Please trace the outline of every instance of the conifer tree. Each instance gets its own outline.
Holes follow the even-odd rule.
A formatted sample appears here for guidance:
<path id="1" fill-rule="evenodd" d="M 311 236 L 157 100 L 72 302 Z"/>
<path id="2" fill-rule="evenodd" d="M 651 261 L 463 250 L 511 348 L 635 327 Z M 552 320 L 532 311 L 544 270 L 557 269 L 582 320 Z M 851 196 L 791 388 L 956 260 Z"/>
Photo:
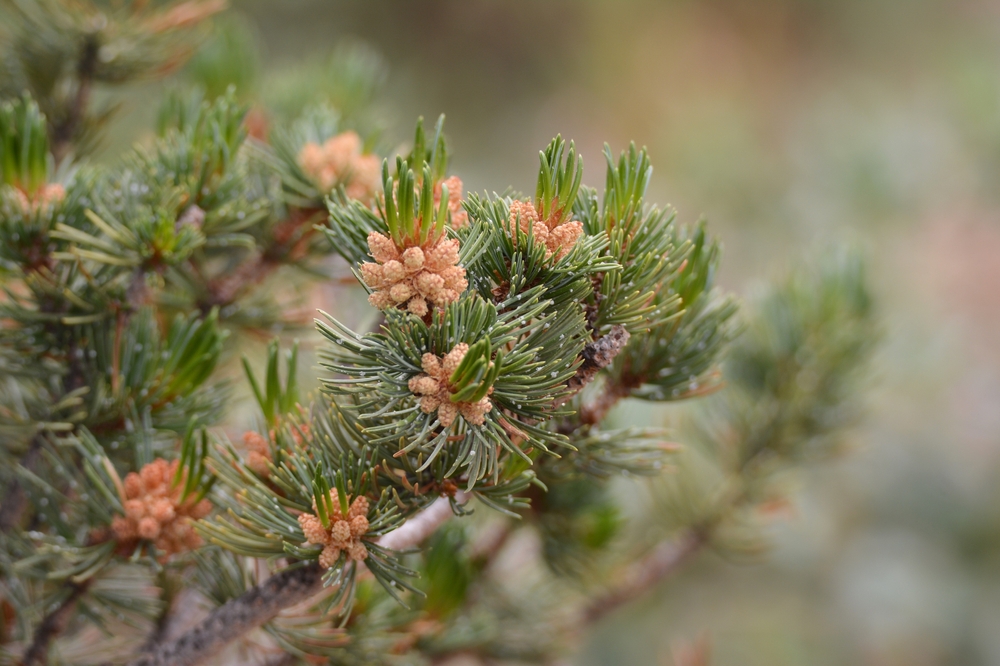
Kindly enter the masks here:
<path id="1" fill-rule="evenodd" d="M 878 335 L 861 263 L 850 253 L 836 254 L 741 305 L 715 284 L 722 247 L 703 222 L 688 225 L 646 199 L 652 168 L 646 149 L 605 150 L 604 187 L 588 187 L 575 145 L 557 136 L 540 152 L 535 192 L 468 193 L 451 169 L 442 116 L 431 129 L 418 120 L 410 146 L 398 156 L 386 150 L 374 101 L 383 75 L 379 59 L 360 48 L 338 50 L 311 79 L 268 100 L 250 32 L 212 0 L 106 3 L 95 0 L 6 0 L 0 153 L 0 662 L 13 664 L 440 663 L 459 653 L 484 662 L 549 662 L 571 650 L 588 625 L 642 594 L 704 548 L 735 552 L 762 549 L 761 510 L 785 497 L 782 480 L 805 460 L 831 455 L 860 408 L 865 368 Z M 372 330 L 354 330 L 333 312 L 317 312 L 315 326 L 323 341 L 319 370 L 300 367 L 297 344 L 275 338 L 262 358 L 242 356 L 243 388 L 254 398 L 257 420 L 233 428 L 235 350 L 244 336 L 307 326 L 290 311 L 291 297 L 331 277 L 330 266 L 346 266 L 376 315 Z M 95 90 L 113 101 L 116 87 L 176 71 L 194 54 L 160 109 L 154 136 L 111 160 L 88 159 L 116 110 L 91 101 Z M 694 403 L 676 432 L 613 425 L 607 415 L 621 400 Z M 610 488 L 622 476 L 649 487 L 651 500 L 623 508 Z M 528 538 L 541 545 L 538 556 L 522 553 L 515 577 L 502 574 L 503 561 Z M 316 372 L 322 389 L 313 396 L 299 389 L 303 372 Z"/>

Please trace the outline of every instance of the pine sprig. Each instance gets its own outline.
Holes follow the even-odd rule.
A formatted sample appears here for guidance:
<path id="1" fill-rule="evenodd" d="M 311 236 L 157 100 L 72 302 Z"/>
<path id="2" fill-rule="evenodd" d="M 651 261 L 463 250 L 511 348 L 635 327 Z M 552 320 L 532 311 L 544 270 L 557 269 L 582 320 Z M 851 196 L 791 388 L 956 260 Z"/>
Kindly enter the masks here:
<path id="1" fill-rule="evenodd" d="M 557 136 L 540 154 L 540 166 L 535 196 L 535 207 L 541 219 L 561 220 L 572 211 L 582 181 L 583 169 L 583 159 L 577 156 L 573 142 L 567 147 L 561 136 Z"/>
<path id="2" fill-rule="evenodd" d="M 250 366 L 250 360 L 245 354 L 242 358 L 243 368 L 254 395 L 267 423 L 271 427 L 277 426 L 281 417 L 293 414 L 298 405 L 299 393 L 297 376 L 298 364 L 298 342 L 285 354 L 286 364 L 286 378 L 283 387 L 279 373 L 279 361 L 280 357 L 278 340 L 269 343 L 263 390 L 258 382 Z"/>
<path id="3" fill-rule="evenodd" d="M 690 246 L 690 252 L 670 282 L 667 291 L 656 295 L 652 303 L 660 308 L 673 310 L 674 316 L 651 326 L 647 333 L 631 343 L 616 361 L 608 376 L 609 384 L 622 388 L 631 397 L 656 401 L 680 400 L 712 392 L 720 386 L 721 378 L 717 365 L 722 351 L 738 331 L 733 319 L 738 307 L 734 298 L 721 295 L 713 286 L 720 255 L 719 241 L 709 237 L 703 223 L 690 230 L 681 228 L 676 231 L 678 243 Z"/>
<path id="4" fill-rule="evenodd" d="M 633 144 L 627 152 L 623 152 L 617 164 L 606 145 L 607 177 L 602 206 L 598 204 L 597 192 L 585 187 L 576 201 L 575 212 L 588 234 L 606 233 L 609 241 L 606 256 L 622 266 L 620 271 L 600 276 L 592 298 L 588 301 L 588 318 L 595 331 L 605 332 L 615 325 L 624 325 L 629 332 L 637 332 L 662 324 L 678 313 L 680 302 L 659 291 L 666 289 L 669 279 L 679 271 L 691 247 L 678 239 L 675 227 L 675 213 L 646 205 L 644 199 L 652 170 L 645 148 L 638 151 Z"/>
<path id="5" fill-rule="evenodd" d="M 96 84 L 115 85 L 162 76 L 177 68 L 190 54 L 202 36 L 205 20 L 222 10 L 226 4 L 217 0 L 174 1 L 166 4 L 134 2 L 121 3 L 13 0 L 5 4 L 5 19 L 12 37 L 5 55 L 13 76 L 19 80 L 18 91 L 27 88 L 38 101 L 48 120 L 53 153 L 59 162 L 72 153 L 80 154 L 93 148 L 101 131 L 117 109 L 117 105 L 109 104 L 96 111 L 89 108 L 92 89 Z"/>
<path id="6" fill-rule="evenodd" d="M 394 595 L 413 587 L 404 580 L 410 572 L 395 560 L 391 553 L 377 546 L 376 538 L 399 526 L 404 517 L 388 488 L 377 490 L 373 482 L 376 472 L 372 452 L 366 449 L 355 452 L 329 437 L 330 427 L 306 428 L 301 422 L 292 421 L 275 433 L 276 449 L 282 453 L 273 460 L 266 478 L 250 469 L 231 445 L 220 443 L 211 459 L 210 466 L 227 492 L 218 499 L 227 510 L 225 515 L 199 525 L 199 530 L 208 541 L 241 555 L 272 560 L 290 556 L 298 560 L 313 561 L 319 559 L 323 548 L 309 544 L 297 516 L 315 514 L 326 529 L 331 526 L 332 514 L 342 511 L 349 498 L 373 497 L 367 516 L 367 529 L 361 539 L 366 555 L 364 562 L 380 582 Z M 357 563 L 342 553 L 324 575 L 326 585 L 339 587 L 330 605 L 348 613 Z M 338 504 L 332 501 L 331 490 L 337 490 Z M 414 504 L 407 511 L 413 511 L 420 504 Z"/>
<path id="7" fill-rule="evenodd" d="M 429 144 L 423 125 L 423 118 L 418 119 L 412 151 L 405 157 L 397 157 L 392 171 L 388 160 L 383 162 L 379 192 L 374 205 L 349 198 L 345 192 L 335 190 L 327 200 L 330 215 L 328 226 L 323 229 L 335 250 L 354 266 L 371 258 L 368 237 L 373 232 L 388 236 L 400 247 L 410 245 L 421 246 L 452 233 L 448 185 L 445 179 L 449 159 L 443 129 L 444 115 L 436 123 L 434 135 Z M 481 233 L 473 232 L 471 240 L 461 235 L 461 264 L 467 266 L 472 262 L 483 241 Z"/>
<path id="8" fill-rule="evenodd" d="M 544 286 L 546 298 L 552 301 L 552 309 L 561 309 L 573 303 L 585 302 L 593 292 L 593 275 L 601 273 L 613 273 L 621 268 L 615 260 L 601 257 L 609 241 L 604 234 L 587 235 L 579 240 L 570 252 L 560 258 L 547 257 L 545 245 L 535 242 L 533 233 L 517 230 L 512 235 L 510 222 L 511 214 L 511 201 L 496 197 L 481 198 L 473 193 L 465 204 L 471 221 L 470 230 L 464 235 L 471 236 L 479 226 L 487 230 L 483 251 L 478 257 L 467 263 L 471 285 L 485 298 L 503 300 L 540 286 Z"/>
<path id="9" fill-rule="evenodd" d="M 576 372 L 586 332 L 582 312 L 570 310 L 547 316 L 542 315 L 551 304 L 540 299 L 541 288 L 511 298 L 498 306 L 472 294 L 434 315 L 430 324 L 411 316 L 388 312 L 384 333 L 359 336 L 331 318 L 318 324 L 321 332 L 335 345 L 324 353 L 324 367 L 345 377 L 327 379 L 327 386 L 333 393 L 358 395 L 362 420 L 375 445 L 394 443 L 399 448 L 390 455 L 405 452 L 420 459 L 419 470 L 431 465 L 440 457 L 448 462 L 446 477 L 465 467 L 470 490 L 479 480 L 489 476 L 496 480 L 499 472 L 498 446 L 508 453 L 526 458 L 520 442 L 525 441 L 544 450 L 567 443 L 564 437 L 535 425 L 561 413 L 557 407 L 559 396 L 568 392 L 567 382 Z M 437 413 L 423 411 L 409 384 L 423 373 L 423 355 L 444 356 L 457 345 L 471 343 L 481 349 L 480 355 L 494 349 L 491 370 L 484 356 L 454 371 L 459 380 L 452 393 L 452 402 L 459 402 L 463 393 L 489 395 L 494 407 L 486 413 L 483 425 L 467 424 L 464 418 L 453 428 L 443 427 Z"/>
<path id="10" fill-rule="evenodd" d="M 635 596 L 705 544 L 753 546 L 753 510 L 779 495 L 778 476 L 802 460 L 835 450 L 841 424 L 858 413 L 857 382 L 876 336 L 862 270 L 850 259 L 815 277 L 797 277 L 762 299 L 737 342 L 736 302 L 715 286 L 721 247 L 701 223 L 689 228 L 645 199 L 653 171 L 646 151 L 631 145 L 616 158 L 606 146 L 604 192 L 583 185 L 583 165 L 573 143 L 557 137 L 541 151 L 534 195 L 462 195 L 462 180 L 451 174 L 442 116 L 430 131 L 418 120 L 410 152 L 383 161 L 373 102 L 382 74 L 380 61 L 360 48 L 338 51 L 329 70 L 289 76 L 276 87 L 260 78 L 253 34 L 230 22 L 187 69 L 189 88 L 166 98 L 151 139 L 104 166 L 78 163 L 115 106 L 91 107 L 94 88 L 161 75 L 186 61 L 216 0 L 123 3 L 11 0 L 2 63 L 9 74 L 0 111 L 0 486 L 2 602 L 17 622 L 0 640 L 0 655 L 29 664 L 45 663 L 52 645 L 63 661 L 122 661 L 144 639 L 136 664 L 208 661 L 229 642 L 263 625 L 273 645 L 298 659 L 364 663 L 436 660 L 461 652 L 483 660 L 550 661 L 567 629 L 561 623 L 619 557 L 635 555 L 629 539 L 642 507 L 621 510 L 610 482 L 617 477 L 656 476 L 675 463 L 680 500 L 670 518 L 688 520 L 679 544 L 658 544 L 600 602 L 610 607 Z M 382 315 L 375 332 L 357 332 L 323 312 L 322 395 L 305 400 L 299 388 L 298 346 L 284 353 L 274 341 L 261 358 L 243 357 L 247 383 L 261 413 L 236 445 L 214 427 L 228 410 L 228 385 L 215 377 L 227 344 L 226 326 L 269 331 L 286 324 L 300 278 L 320 278 L 330 253 L 342 254 Z M 679 454 L 658 429 L 604 427 L 606 414 L 623 398 L 673 402 L 721 389 L 699 427 L 687 432 L 701 447 Z M 505 581 L 487 574 L 514 531 L 537 536 L 547 568 L 530 565 Z M 160 643 L 193 576 L 218 609 L 185 636 Z M 576 577 L 570 594 L 552 574 Z M 91 631 L 104 631 L 101 646 L 87 645 Z"/>
<path id="11" fill-rule="evenodd" d="M 45 125 L 45 117 L 40 111 L 36 102 L 26 95 L 18 99 L 0 103 L 0 183 L 16 188 L 26 195 L 33 195 L 48 182 L 49 175 L 53 168 Z"/>

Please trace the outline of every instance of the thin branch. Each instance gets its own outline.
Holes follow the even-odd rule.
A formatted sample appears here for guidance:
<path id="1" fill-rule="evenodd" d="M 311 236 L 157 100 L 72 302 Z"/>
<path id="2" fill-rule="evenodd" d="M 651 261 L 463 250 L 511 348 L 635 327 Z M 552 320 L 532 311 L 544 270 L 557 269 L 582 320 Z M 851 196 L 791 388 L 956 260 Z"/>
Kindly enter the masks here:
<path id="1" fill-rule="evenodd" d="M 6 533 L 13 529 L 19 523 L 26 504 L 27 496 L 18 478 L 15 476 L 10 482 L 0 503 L 0 532 Z M 41 459 L 42 446 L 44 439 L 40 432 L 34 436 L 28 449 L 20 461 L 20 466 L 30 471 L 34 472 Z"/>
<path id="2" fill-rule="evenodd" d="M 194 626 L 192 615 L 198 615 L 198 594 L 192 587 L 178 587 L 183 581 L 168 579 L 166 569 L 158 577 L 157 585 L 164 590 L 165 604 L 152 630 L 147 637 L 139 652 L 144 653 L 154 651 L 159 644 L 177 637 L 187 627 Z"/>
<path id="3" fill-rule="evenodd" d="M 57 164 L 61 162 L 68 155 L 81 123 L 86 113 L 86 109 L 88 105 L 95 72 L 97 66 L 100 47 L 95 36 L 87 36 L 83 44 L 77 69 L 77 86 L 75 95 L 65 117 L 59 124 L 52 128 L 52 153 Z"/>
<path id="4" fill-rule="evenodd" d="M 739 485 L 726 493 L 714 512 L 707 515 L 687 528 L 678 537 L 658 543 L 651 552 L 627 569 L 616 585 L 590 602 L 583 612 L 584 623 L 590 623 L 596 621 L 625 604 L 641 596 L 657 584 L 674 573 L 705 546 L 709 544 L 727 512 L 742 506 L 749 499 L 747 486 Z M 746 460 L 741 463 L 736 473 L 741 478 L 746 472 L 747 467 L 759 460 L 759 456 L 769 450 L 763 448 L 756 451 Z"/>
<path id="5" fill-rule="evenodd" d="M 702 532 L 690 529 L 677 538 L 660 543 L 648 554 L 628 569 L 620 581 L 611 589 L 590 602 L 583 613 L 584 622 L 589 624 L 598 620 L 625 604 L 641 596 L 657 584 L 674 573 L 705 545 L 707 541 Z"/>
<path id="6" fill-rule="evenodd" d="M 131 662 L 127 666 L 193 666 L 215 655 L 229 643 L 246 633 L 270 621 L 284 609 L 304 602 L 322 590 L 322 577 L 325 570 L 314 562 L 300 567 L 284 570 L 216 609 L 200 624 L 176 639 L 155 647 Z M 420 544 L 453 515 L 448 497 L 440 497 L 424 510 L 411 518 L 399 528 L 381 537 L 378 545 L 395 550 L 403 550 Z M 465 501 L 466 495 L 461 490 L 454 495 L 457 502 Z"/>
<path id="7" fill-rule="evenodd" d="M 595 379 L 599 371 L 610 365 L 629 341 L 630 335 L 622 325 L 614 325 L 609 333 L 587 344 L 581 354 L 584 360 L 577 370 L 576 374 L 567 382 L 570 392 L 553 402 L 553 408 L 558 408 L 567 402 L 587 385 Z"/>
<path id="8" fill-rule="evenodd" d="M 23 660 L 23 666 L 30 666 L 47 663 L 48 651 L 52 640 L 65 629 L 71 617 L 76 604 L 79 599 L 86 591 L 90 583 L 89 579 L 81 583 L 66 583 L 70 590 L 69 595 L 51 612 L 43 619 L 34 633 L 31 644 L 26 651 Z"/>
<path id="9" fill-rule="evenodd" d="M 581 424 L 593 426 L 601 423 L 613 407 L 622 399 L 629 395 L 631 388 L 618 383 L 608 381 L 603 385 L 603 389 L 593 401 L 587 403 L 581 407 L 579 418 Z"/>
<path id="10" fill-rule="evenodd" d="M 238 597 L 217 608 L 200 624 L 177 639 L 161 645 L 154 650 L 130 662 L 128 666 L 193 666 L 215 655 L 233 640 L 273 619 L 281 610 L 305 601 L 321 591 L 324 569 L 316 562 L 299 567 L 285 570 L 269 578 Z"/>
<path id="11" fill-rule="evenodd" d="M 402 526 L 380 538 L 378 544 L 383 547 L 394 550 L 404 550 L 420 544 L 428 538 L 444 523 L 451 518 L 454 514 L 451 508 L 451 503 L 447 497 L 439 497 L 428 507 L 405 522 Z M 455 502 L 462 503 L 467 499 L 467 495 L 462 491 L 457 491 L 455 495 Z"/>
<path id="12" fill-rule="evenodd" d="M 293 666 L 299 661 L 298 658 L 293 655 L 288 653 L 284 653 L 273 657 L 263 663 L 263 666 Z"/>

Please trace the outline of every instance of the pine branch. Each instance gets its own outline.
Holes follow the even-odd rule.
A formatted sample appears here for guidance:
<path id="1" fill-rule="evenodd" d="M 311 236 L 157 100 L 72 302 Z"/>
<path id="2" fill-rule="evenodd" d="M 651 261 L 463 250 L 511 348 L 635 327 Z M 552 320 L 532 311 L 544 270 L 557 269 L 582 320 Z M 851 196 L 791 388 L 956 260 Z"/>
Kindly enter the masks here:
<path id="1" fill-rule="evenodd" d="M 322 589 L 322 577 L 326 570 L 315 561 L 303 566 L 280 572 L 215 610 L 200 624 L 175 640 L 159 646 L 128 664 L 131 666 L 187 666 L 199 663 L 215 654 L 236 638 L 270 621 L 284 609 L 306 601 Z M 379 542 L 380 547 L 396 550 L 404 550 L 419 545 L 453 515 L 449 498 L 441 497 L 399 528 L 385 535 Z M 464 502 L 466 494 L 458 490 L 454 501 Z"/>
<path id="2" fill-rule="evenodd" d="M 588 384 L 594 380 L 600 370 L 610 365 L 618 354 L 623 350 L 630 338 L 628 331 L 621 325 L 614 325 L 609 333 L 589 343 L 585 346 L 581 355 L 584 361 L 577 370 L 576 374 L 567 383 L 571 392 L 560 398 L 553 406 L 558 407 L 565 403 Z"/>
<path id="3" fill-rule="evenodd" d="M 52 153 L 56 163 L 60 163 L 67 156 L 71 149 L 74 137 L 86 112 L 88 105 L 98 58 L 99 45 L 94 37 L 87 37 L 83 45 L 81 55 L 77 70 L 77 85 L 76 92 L 71 105 L 68 110 L 68 115 L 52 129 Z"/>
<path id="4" fill-rule="evenodd" d="M 382 537 L 378 542 L 380 546 L 393 550 L 405 550 L 420 544 L 434 533 L 437 529 L 454 515 L 451 506 L 451 501 L 445 497 L 440 497 L 423 511 L 410 519 L 400 527 Z M 457 491 L 454 498 L 456 503 L 463 503 L 468 495 L 462 491 Z"/>
<path id="5" fill-rule="evenodd" d="M 273 619 L 281 610 L 306 601 L 322 589 L 322 579 L 325 569 L 314 562 L 301 567 L 284 570 L 213 611 L 202 623 L 177 639 L 165 644 L 129 663 L 129 666 L 188 666 L 200 663 L 217 653 L 233 640 Z"/>
<path id="6" fill-rule="evenodd" d="M 51 641 L 63 631 L 73 614 L 77 602 L 89 588 L 91 578 L 80 583 L 66 583 L 70 589 L 70 593 L 57 607 L 45 617 L 36 630 L 31 644 L 25 653 L 22 666 L 28 666 L 47 663 L 47 656 Z"/>
<path id="7" fill-rule="evenodd" d="M 10 482 L 0 503 L 0 532 L 7 533 L 19 523 L 27 498 L 19 479 L 15 476 Z M 20 461 L 20 466 L 33 473 L 41 458 L 43 438 L 39 432 L 33 438 L 29 448 Z"/>
<path id="8" fill-rule="evenodd" d="M 646 556 L 630 568 L 615 586 L 589 603 L 583 613 L 583 619 L 586 624 L 596 622 L 615 610 L 648 592 L 659 583 L 674 573 L 703 547 L 708 541 L 708 537 L 701 531 L 692 527 L 677 538 L 661 542 Z"/>
<path id="9" fill-rule="evenodd" d="M 186 614 L 190 615 L 195 608 L 198 596 L 193 588 L 183 587 L 179 589 L 170 590 L 169 580 L 163 571 L 157 584 L 164 590 L 164 597 L 165 603 L 152 630 L 147 637 L 139 653 L 153 652 L 159 644 L 180 634 L 183 629 Z"/>

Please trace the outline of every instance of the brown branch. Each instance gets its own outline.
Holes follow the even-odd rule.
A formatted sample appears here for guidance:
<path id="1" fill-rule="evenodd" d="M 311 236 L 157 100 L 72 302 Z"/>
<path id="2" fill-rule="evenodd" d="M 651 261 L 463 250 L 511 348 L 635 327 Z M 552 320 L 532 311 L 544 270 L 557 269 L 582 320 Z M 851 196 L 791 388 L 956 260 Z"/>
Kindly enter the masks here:
<path id="1" fill-rule="evenodd" d="M 690 529 L 675 539 L 661 542 L 648 554 L 628 569 L 620 581 L 609 590 L 589 603 L 583 613 L 583 621 L 588 624 L 595 622 L 625 604 L 641 596 L 657 584 L 674 573 L 706 544 L 707 540 L 703 533 L 694 529 Z"/>
<path id="2" fill-rule="evenodd" d="M 600 370 L 610 365 L 629 341 L 630 335 L 622 325 L 615 325 L 608 334 L 587 344 L 581 354 L 584 360 L 577 370 L 576 374 L 566 383 L 570 391 L 553 403 L 553 408 L 558 408 L 567 402 L 587 385 L 594 380 Z"/>
<path id="3" fill-rule="evenodd" d="M 161 588 L 164 592 L 163 598 L 165 602 L 153 628 L 148 635 L 139 653 L 153 652 L 159 644 L 176 637 L 182 633 L 187 621 L 187 627 L 193 626 L 192 615 L 198 615 L 197 601 L 198 595 L 193 588 L 183 586 L 184 580 L 170 577 L 167 570 L 163 570 L 158 575 L 157 586 Z"/>
<path id="4" fill-rule="evenodd" d="M 69 153 L 74 139 L 86 112 L 86 108 L 89 102 L 93 80 L 98 61 L 98 57 L 100 46 L 95 36 L 89 34 L 83 44 L 77 69 L 77 86 L 75 95 L 64 119 L 52 128 L 52 153 L 58 165 Z"/>
<path id="5" fill-rule="evenodd" d="M 686 529 L 677 537 L 663 541 L 655 546 L 647 555 L 631 566 L 612 588 L 591 601 L 583 612 L 584 623 L 590 623 L 596 621 L 623 605 L 641 596 L 657 584 L 674 573 L 692 557 L 712 541 L 714 535 L 724 519 L 726 513 L 744 505 L 749 499 L 747 486 L 738 486 L 724 495 L 714 511 L 707 514 Z M 743 474 L 746 466 L 758 459 L 759 450 L 738 471 Z"/>
<path id="6" fill-rule="evenodd" d="M 15 476 L 10 482 L 0 503 L 0 532 L 7 533 L 19 524 L 25 506 L 27 497 L 19 479 Z M 42 433 L 37 433 L 33 438 L 29 447 L 20 462 L 20 466 L 33 472 L 41 460 L 43 437 Z"/>
<path id="7" fill-rule="evenodd" d="M 23 660 L 23 666 L 30 666 L 47 663 L 48 651 L 52 640 L 66 628 L 78 600 L 86 591 L 90 584 L 90 580 L 79 583 L 66 583 L 70 590 L 69 594 L 58 606 L 44 618 L 34 633 L 32 641 L 25 653 Z"/>
<path id="8" fill-rule="evenodd" d="M 378 540 L 378 544 L 383 547 L 394 550 L 404 550 L 418 545 L 428 538 L 444 523 L 454 515 L 451 509 L 451 503 L 447 497 L 439 497 L 425 509 L 408 520 L 397 529 L 383 536 Z M 458 490 L 455 494 L 455 501 L 462 504 L 467 498 L 467 494 Z"/>
<path id="9" fill-rule="evenodd" d="M 304 602 L 322 590 L 322 576 L 325 570 L 314 562 L 297 568 L 284 570 L 216 609 L 199 625 L 174 640 L 157 646 L 130 662 L 128 666 L 191 666 L 200 663 L 217 653 L 230 642 L 273 619 L 284 609 Z M 396 550 L 403 550 L 420 544 L 453 515 L 448 498 L 440 497 L 424 510 L 411 518 L 399 528 L 383 536 L 378 542 L 381 546 Z M 460 491 L 454 496 L 459 503 L 465 500 L 466 494 Z"/>
<path id="10" fill-rule="evenodd" d="M 233 640 L 273 619 L 283 609 L 303 602 L 321 591 L 324 569 L 316 562 L 299 567 L 284 570 L 252 588 L 242 595 L 215 609 L 203 622 L 177 639 L 159 646 L 154 650 L 130 662 L 128 666 L 193 666 L 215 655 Z"/>
<path id="11" fill-rule="evenodd" d="M 602 422 L 612 408 L 621 400 L 629 395 L 631 388 L 618 383 L 606 382 L 600 394 L 592 401 L 582 406 L 580 412 L 580 423 L 592 426 Z"/>
<path id="12" fill-rule="evenodd" d="M 263 666 L 292 666 L 300 662 L 294 655 L 287 653 L 283 653 L 275 656 L 264 662 Z"/>

